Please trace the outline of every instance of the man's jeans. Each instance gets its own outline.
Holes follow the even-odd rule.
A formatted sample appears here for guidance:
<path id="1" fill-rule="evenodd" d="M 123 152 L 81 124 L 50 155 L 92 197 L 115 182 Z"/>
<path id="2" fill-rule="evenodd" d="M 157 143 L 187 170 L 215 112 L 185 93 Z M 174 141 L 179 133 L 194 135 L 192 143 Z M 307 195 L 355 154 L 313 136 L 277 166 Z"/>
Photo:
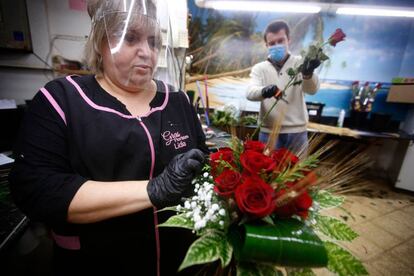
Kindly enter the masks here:
<path id="1" fill-rule="evenodd" d="M 275 147 L 277 149 L 282 148 L 286 148 L 293 152 L 294 153 L 298 153 L 303 148 L 306 150 L 303 152 L 307 152 L 308 146 L 308 138 L 307 131 L 304 132 L 294 133 L 283 133 L 279 134 Z M 269 138 L 269 134 L 268 133 L 260 132 L 259 135 L 259 141 L 266 143 L 267 142 Z"/>

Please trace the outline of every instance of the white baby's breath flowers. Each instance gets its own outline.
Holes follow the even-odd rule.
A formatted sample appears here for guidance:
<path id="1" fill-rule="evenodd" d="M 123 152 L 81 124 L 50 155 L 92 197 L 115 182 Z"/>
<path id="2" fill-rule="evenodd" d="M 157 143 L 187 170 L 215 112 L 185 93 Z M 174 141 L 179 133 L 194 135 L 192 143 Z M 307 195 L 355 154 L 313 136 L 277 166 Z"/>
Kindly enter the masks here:
<path id="1" fill-rule="evenodd" d="M 199 231 L 205 228 L 216 228 L 223 229 L 225 224 L 224 222 L 226 218 L 226 212 L 222 203 L 214 191 L 213 177 L 208 172 L 204 172 L 201 176 L 197 177 L 193 182 L 195 195 L 185 201 L 183 206 L 177 206 L 176 210 L 194 223 L 194 230 Z"/>
<path id="2" fill-rule="evenodd" d="M 313 209 L 311 210 L 317 212 L 321 209 L 320 206 L 319 202 L 315 201 L 314 200 L 311 208 Z"/>

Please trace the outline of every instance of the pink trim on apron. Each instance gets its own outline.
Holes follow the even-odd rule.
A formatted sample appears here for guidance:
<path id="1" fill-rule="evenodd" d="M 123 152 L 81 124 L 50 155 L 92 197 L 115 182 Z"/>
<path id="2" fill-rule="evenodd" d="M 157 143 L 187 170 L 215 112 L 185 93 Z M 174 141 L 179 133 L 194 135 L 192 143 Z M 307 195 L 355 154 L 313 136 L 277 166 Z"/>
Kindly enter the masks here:
<path id="1" fill-rule="evenodd" d="M 54 240 L 59 247 L 70 250 L 79 250 L 81 246 L 80 245 L 80 241 L 78 236 L 65 236 L 56 234 L 52 229 L 51 233 Z"/>
<path id="2" fill-rule="evenodd" d="M 40 88 L 40 90 L 44 95 L 56 111 L 62 119 L 64 122 L 66 126 L 67 124 L 67 123 L 65 115 L 63 111 L 56 101 L 55 100 L 51 95 L 48 90 L 47 90 L 44 88 Z"/>
<path id="3" fill-rule="evenodd" d="M 107 107 L 100 106 L 96 104 L 91 100 L 89 99 L 82 89 L 71 77 L 72 76 L 67 76 L 66 78 L 77 90 L 80 95 L 85 101 L 85 102 L 93 108 L 99 110 L 107 112 L 113 113 L 121 117 L 128 119 L 135 119 L 136 117 L 132 115 L 128 115 Z M 169 89 L 167 84 L 163 83 L 165 87 L 166 91 L 166 96 L 162 105 L 159 107 L 154 108 L 142 116 L 139 117 L 142 117 L 140 118 L 149 116 L 152 113 L 156 111 L 160 111 L 164 109 L 168 102 L 169 96 Z"/>
<path id="4" fill-rule="evenodd" d="M 160 244 L 159 233 L 157 225 L 158 225 L 158 221 L 157 208 L 153 207 L 154 211 L 153 216 L 154 214 L 154 225 L 156 242 L 157 262 L 157 275 L 160 276 Z M 150 145 L 151 153 L 151 161 L 152 159 L 151 166 L 150 175 L 149 177 L 151 180 L 153 176 L 153 172 L 155 164 L 155 151 L 152 139 L 149 131 L 143 122 L 142 122 L 141 118 L 137 118 L 137 119 L 143 128 L 146 133 Z"/>

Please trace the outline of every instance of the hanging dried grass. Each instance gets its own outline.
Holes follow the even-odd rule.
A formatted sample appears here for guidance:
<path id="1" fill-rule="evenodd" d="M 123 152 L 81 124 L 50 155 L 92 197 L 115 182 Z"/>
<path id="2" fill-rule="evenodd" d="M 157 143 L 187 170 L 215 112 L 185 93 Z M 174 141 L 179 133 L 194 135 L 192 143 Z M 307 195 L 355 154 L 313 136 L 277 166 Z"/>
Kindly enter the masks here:
<path id="1" fill-rule="evenodd" d="M 280 132 L 281 126 L 282 128 L 282 123 L 286 113 L 286 108 L 282 108 L 279 110 L 280 114 L 280 115 L 274 123 L 272 129 L 272 131 L 266 144 L 264 152 L 265 155 L 269 155 L 271 151 L 275 148 L 276 142 Z"/>
<path id="2" fill-rule="evenodd" d="M 364 147 L 359 147 L 349 151 L 347 147 L 343 147 L 339 140 L 327 140 L 326 134 L 313 134 L 309 140 L 309 145 L 303 145 L 297 154 L 301 161 L 291 168 L 284 172 L 283 178 L 288 180 L 294 178 L 294 176 L 303 173 L 303 167 L 314 167 L 314 171 L 318 176 L 317 180 L 312 176 L 306 175 L 298 181 L 291 187 L 287 189 L 285 194 L 279 197 L 276 202 L 276 206 L 282 206 L 289 203 L 296 198 L 309 189 L 322 189 L 327 190 L 336 194 L 342 194 L 355 193 L 363 190 L 368 187 L 369 182 L 364 179 L 364 174 L 371 162 L 371 160 Z M 268 144 L 274 145 L 274 140 L 269 139 Z M 272 132 L 272 136 L 277 137 L 278 133 Z"/>

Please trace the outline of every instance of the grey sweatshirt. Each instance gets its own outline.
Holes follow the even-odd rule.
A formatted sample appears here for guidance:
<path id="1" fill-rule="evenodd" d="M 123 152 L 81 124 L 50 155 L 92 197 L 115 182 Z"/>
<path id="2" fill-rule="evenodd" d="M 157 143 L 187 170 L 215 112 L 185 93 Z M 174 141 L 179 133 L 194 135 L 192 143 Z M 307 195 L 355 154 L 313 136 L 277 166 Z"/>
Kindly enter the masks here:
<path id="1" fill-rule="evenodd" d="M 309 80 L 304 79 L 301 85 L 292 86 L 287 89 L 285 98 L 289 103 L 280 100 L 264 122 L 264 126 L 260 131 L 270 133 L 275 120 L 282 119 L 282 123 L 280 133 L 296 133 L 306 131 L 306 127 L 308 122 L 308 115 L 304 97 L 304 93 L 315 94 L 319 88 L 319 79 L 315 72 Z M 291 67 L 299 65 L 301 61 L 301 57 L 291 55 L 285 63 L 279 73 L 269 61 L 264 61 L 257 64 L 252 68 L 250 75 L 250 82 L 247 89 L 246 98 L 252 101 L 261 101 L 259 117 L 261 121 L 264 115 L 271 107 L 275 101 L 275 98 L 263 98 L 260 91 L 266 86 L 274 84 L 282 91 L 289 81 L 289 76 L 286 71 Z M 284 118 L 278 118 L 284 114 Z"/>

